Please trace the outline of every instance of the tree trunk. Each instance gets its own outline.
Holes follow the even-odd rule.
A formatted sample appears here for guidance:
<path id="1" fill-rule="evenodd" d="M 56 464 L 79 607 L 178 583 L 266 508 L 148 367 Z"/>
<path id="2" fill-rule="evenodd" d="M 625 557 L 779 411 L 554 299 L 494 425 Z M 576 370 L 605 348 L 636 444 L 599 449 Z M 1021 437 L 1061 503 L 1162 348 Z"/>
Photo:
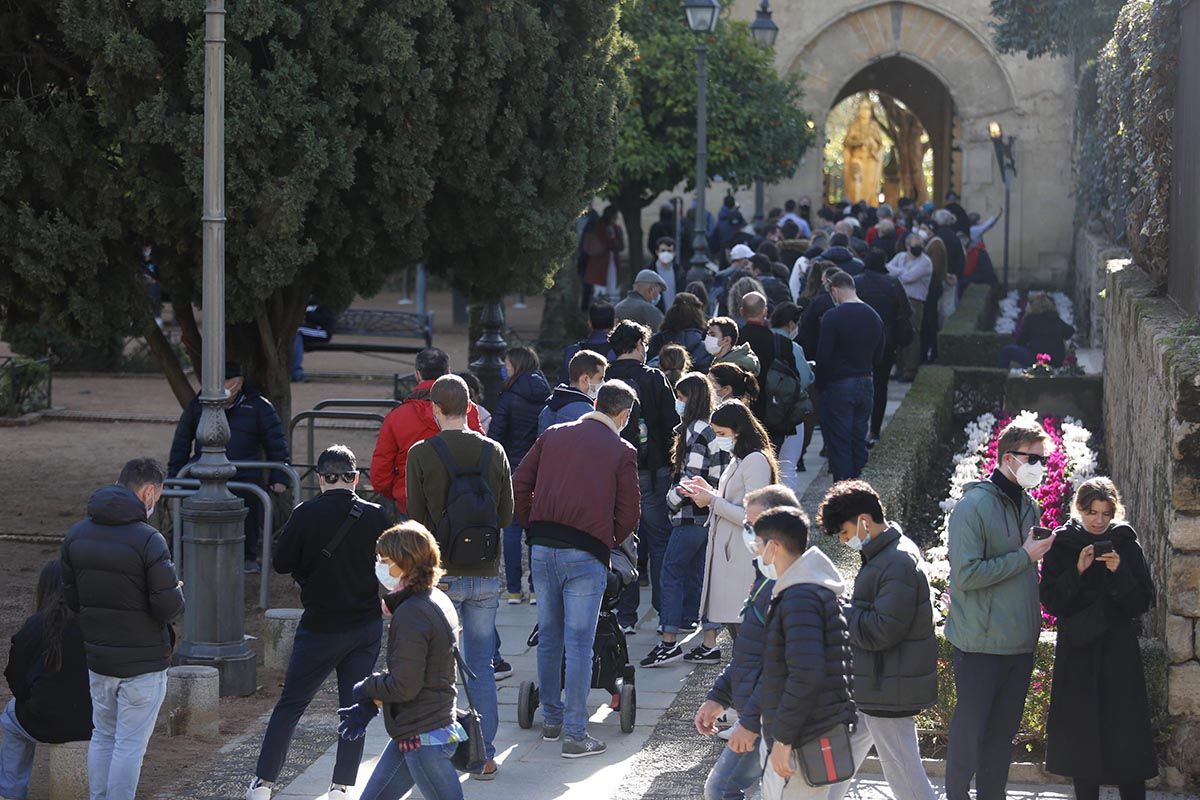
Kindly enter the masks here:
<path id="1" fill-rule="evenodd" d="M 648 259 L 641 221 L 641 212 L 647 203 L 643 201 L 643 195 L 640 187 L 622 186 L 612 200 L 617 207 L 626 225 L 628 269 L 628 282 L 618 279 L 621 286 L 631 285 L 634 277 L 646 264 Z"/>
<path id="2" fill-rule="evenodd" d="M 145 338 L 149 347 L 182 409 L 186 407 L 196 393 L 189 381 L 169 341 L 157 324 L 149 324 L 146 329 Z"/>
<path id="3" fill-rule="evenodd" d="M 181 329 L 181 341 L 191 363 L 198 382 L 202 382 L 203 371 L 202 354 L 202 338 L 196 318 L 194 309 L 188 300 L 177 300 L 172 304 L 176 320 Z"/>
<path id="4" fill-rule="evenodd" d="M 897 159 L 897 172 L 901 196 L 911 197 L 918 205 L 926 199 L 927 194 L 922 165 L 924 149 L 920 141 L 923 127 L 915 115 L 909 110 L 900 106 L 893 98 L 881 94 L 880 102 L 885 111 L 886 121 L 880 122 L 894 142 Z"/>

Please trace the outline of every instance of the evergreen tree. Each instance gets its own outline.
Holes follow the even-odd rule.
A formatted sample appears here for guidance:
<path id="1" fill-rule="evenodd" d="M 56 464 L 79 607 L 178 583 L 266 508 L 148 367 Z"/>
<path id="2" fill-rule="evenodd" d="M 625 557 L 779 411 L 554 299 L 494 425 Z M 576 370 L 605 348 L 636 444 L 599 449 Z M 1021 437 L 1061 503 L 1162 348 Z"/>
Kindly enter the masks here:
<path id="1" fill-rule="evenodd" d="M 1002 53 L 1025 53 L 1029 59 L 1050 55 L 1074 57 L 1078 64 L 1094 56 L 1112 34 L 1114 23 L 1125 0 L 991 0 L 991 12 L 995 19 L 992 25 L 995 44 Z"/>

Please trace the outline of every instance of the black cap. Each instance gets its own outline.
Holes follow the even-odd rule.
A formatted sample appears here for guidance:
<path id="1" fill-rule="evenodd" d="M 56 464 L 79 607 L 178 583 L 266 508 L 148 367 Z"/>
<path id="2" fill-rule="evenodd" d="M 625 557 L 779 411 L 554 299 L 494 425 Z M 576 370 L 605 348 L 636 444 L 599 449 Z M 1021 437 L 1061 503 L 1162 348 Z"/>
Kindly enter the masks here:
<path id="1" fill-rule="evenodd" d="M 227 361 L 225 364 L 225 378 L 227 379 L 244 377 L 241 364 L 235 361 Z"/>

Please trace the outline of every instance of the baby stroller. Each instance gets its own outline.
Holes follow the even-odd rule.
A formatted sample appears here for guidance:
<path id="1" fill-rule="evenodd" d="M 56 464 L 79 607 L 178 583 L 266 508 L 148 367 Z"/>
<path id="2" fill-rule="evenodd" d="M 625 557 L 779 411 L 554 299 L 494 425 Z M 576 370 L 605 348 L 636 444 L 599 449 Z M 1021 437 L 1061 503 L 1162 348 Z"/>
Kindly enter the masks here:
<path id="1" fill-rule="evenodd" d="M 609 707 L 619 713 L 622 733 L 633 732 L 636 716 L 635 667 L 629 660 L 626 638 L 617 619 L 616 608 L 623 588 L 638 579 L 636 550 L 634 546 L 613 550 L 613 566 L 609 569 L 607 585 L 602 599 L 593 646 L 591 688 L 607 690 L 611 696 Z M 540 702 L 538 688 L 532 680 L 521 683 L 517 708 L 518 724 L 523 729 L 530 729 L 533 725 L 534 714 Z M 537 646 L 538 630 L 536 625 L 527 642 L 531 646 Z M 633 551 L 631 568 L 628 562 L 629 550 Z M 636 537 L 630 536 L 627 542 L 632 542 Z M 565 683 L 565 658 L 563 668 Z"/>

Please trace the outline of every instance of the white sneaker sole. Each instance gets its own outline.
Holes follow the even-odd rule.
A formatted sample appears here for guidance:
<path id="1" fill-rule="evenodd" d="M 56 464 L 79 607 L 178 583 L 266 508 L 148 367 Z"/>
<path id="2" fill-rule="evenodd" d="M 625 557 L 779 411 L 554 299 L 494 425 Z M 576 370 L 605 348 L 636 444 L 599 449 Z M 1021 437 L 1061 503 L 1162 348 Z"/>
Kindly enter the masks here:
<path id="1" fill-rule="evenodd" d="M 605 749 L 600 750 L 596 750 L 577 753 L 569 753 L 563 752 L 561 755 L 562 758 L 571 759 L 585 758 L 586 757 L 601 755 L 608 751 Z"/>
<path id="2" fill-rule="evenodd" d="M 656 668 L 668 665 L 683 660 L 684 655 L 682 652 L 677 655 L 651 663 L 640 665 L 644 668 Z"/>

